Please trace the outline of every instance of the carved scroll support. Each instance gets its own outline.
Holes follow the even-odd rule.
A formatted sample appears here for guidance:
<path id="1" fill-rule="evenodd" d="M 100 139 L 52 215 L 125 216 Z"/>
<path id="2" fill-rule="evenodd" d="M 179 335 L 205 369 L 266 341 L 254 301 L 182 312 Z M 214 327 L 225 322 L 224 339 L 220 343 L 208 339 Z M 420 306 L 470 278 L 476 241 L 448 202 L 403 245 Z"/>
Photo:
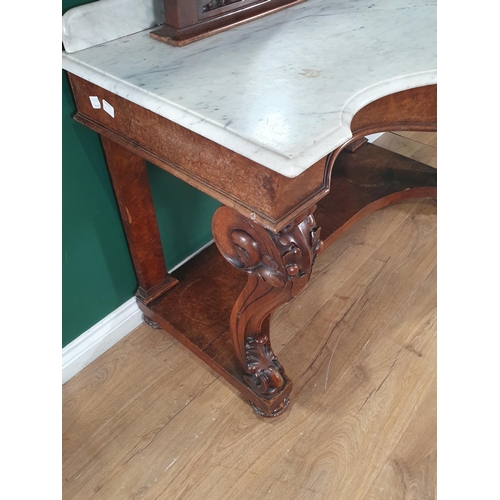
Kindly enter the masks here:
<path id="1" fill-rule="evenodd" d="M 309 280 L 314 262 L 323 245 L 320 239 L 320 230 L 316 225 L 313 215 L 315 206 L 305 211 L 278 233 L 273 233 L 228 207 L 221 207 L 214 215 L 212 227 L 216 244 L 223 256 L 236 268 L 247 273 L 248 281 L 233 307 L 230 324 L 235 352 L 244 371 L 244 380 L 256 398 L 252 398 L 252 405 L 257 413 L 264 416 L 276 416 L 282 413 L 286 408 L 292 385 L 272 349 L 269 331 L 270 314 L 279 306 L 289 301 L 301 292 Z"/>

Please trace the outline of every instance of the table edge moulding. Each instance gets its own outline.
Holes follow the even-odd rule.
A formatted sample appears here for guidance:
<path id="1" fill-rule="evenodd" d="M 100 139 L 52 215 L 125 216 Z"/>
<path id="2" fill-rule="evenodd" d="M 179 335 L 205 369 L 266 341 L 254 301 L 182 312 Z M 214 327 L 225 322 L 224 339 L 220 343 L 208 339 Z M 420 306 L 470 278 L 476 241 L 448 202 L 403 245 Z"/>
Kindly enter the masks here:
<path id="1" fill-rule="evenodd" d="M 119 23 L 107 28 L 103 19 L 111 18 L 117 0 L 104 0 L 69 11 L 63 20 L 65 43 L 62 66 L 68 71 L 77 109 L 75 119 L 100 134 L 138 280 L 137 301 L 148 320 L 166 330 L 233 385 L 259 416 L 278 417 L 288 407 L 292 384 L 271 348 L 270 319 L 276 308 L 298 295 L 307 284 L 317 255 L 364 215 L 404 199 L 436 196 L 436 170 L 363 142 L 367 134 L 392 130 L 436 131 L 435 3 L 392 0 L 383 2 L 310 0 L 180 48 L 154 40 L 149 33 L 162 16 L 149 10 L 152 1 L 124 1 L 137 16 L 129 21 L 122 10 Z M 223 203 L 214 215 L 212 227 L 215 243 L 171 275 L 166 268 L 145 162 L 150 162 Z M 102 21 L 101 34 L 96 34 L 95 15 Z"/>

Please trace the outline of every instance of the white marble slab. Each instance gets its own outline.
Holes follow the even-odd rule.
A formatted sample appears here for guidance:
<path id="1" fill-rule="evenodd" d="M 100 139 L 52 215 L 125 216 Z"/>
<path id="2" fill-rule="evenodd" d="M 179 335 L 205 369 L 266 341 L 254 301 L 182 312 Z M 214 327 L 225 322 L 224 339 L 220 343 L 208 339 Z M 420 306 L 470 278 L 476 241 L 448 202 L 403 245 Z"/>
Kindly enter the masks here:
<path id="1" fill-rule="evenodd" d="M 151 38 L 148 30 L 101 44 L 72 54 L 63 53 L 63 68 L 260 163 L 288 177 L 295 177 L 351 137 L 349 126 L 353 115 L 362 107 L 376 99 L 401 90 L 436 83 L 436 2 L 423 0 L 309 0 L 304 3 L 184 47 L 173 47 Z"/>
<path id="2" fill-rule="evenodd" d="M 165 20 L 163 0 L 100 0 L 100 1 L 76 7 L 65 13 L 62 18 L 62 39 L 65 51 L 69 53 L 78 51 L 162 24 Z"/>

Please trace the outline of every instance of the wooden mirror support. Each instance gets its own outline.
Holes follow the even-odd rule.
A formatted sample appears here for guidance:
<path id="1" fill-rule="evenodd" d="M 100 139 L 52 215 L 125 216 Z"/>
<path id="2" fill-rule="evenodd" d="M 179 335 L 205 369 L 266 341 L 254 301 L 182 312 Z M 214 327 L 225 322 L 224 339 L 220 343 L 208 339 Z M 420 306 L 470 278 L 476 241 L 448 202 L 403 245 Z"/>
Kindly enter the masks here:
<path id="1" fill-rule="evenodd" d="M 178 46 L 184 45 L 239 25 L 299 3 L 306 0 L 164 0 L 165 8 L 165 24 L 160 28 L 150 33 L 153 38 Z"/>

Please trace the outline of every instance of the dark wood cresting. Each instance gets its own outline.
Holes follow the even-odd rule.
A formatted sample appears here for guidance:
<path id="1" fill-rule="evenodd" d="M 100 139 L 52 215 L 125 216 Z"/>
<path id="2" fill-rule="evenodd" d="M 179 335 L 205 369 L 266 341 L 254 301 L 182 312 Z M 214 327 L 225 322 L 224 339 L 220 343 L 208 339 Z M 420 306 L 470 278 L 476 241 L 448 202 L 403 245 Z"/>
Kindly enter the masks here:
<path id="1" fill-rule="evenodd" d="M 365 134 L 393 130 L 436 131 L 436 85 L 431 85 L 396 93 L 373 102 L 358 112 L 351 122 L 352 138 L 294 179 L 287 178 L 110 92 L 75 76 L 69 75 L 78 109 L 75 118 L 101 135 L 122 218 L 138 279 L 138 304 L 144 314 L 176 338 L 233 385 L 261 416 L 278 416 L 287 408 L 292 384 L 271 348 L 270 317 L 276 308 L 298 294 L 308 281 L 316 255 L 364 216 L 378 209 L 405 199 L 436 196 L 436 170 L 369 144 L 359 147 Z M 225 204 L 214 214 L 213 233 L 218 249 L 212 245 L 170 276 L 166 269 L 144 159 L 149 161 Z M 93 109 L 89 100 L 90 94 L 104 98 L 120 111 L 112 118 Z"/>
<path id="2" fill-rule="evenodd" d="M 178 46 L 184 45 L 228 29 L 237 25 L 245 23 L 275 12 L 287 7 L 300 3 L 306 0 L 164 0 L 165 12 L 165 23 L 162 27 L 150 33 L 153 38 Z"/>

